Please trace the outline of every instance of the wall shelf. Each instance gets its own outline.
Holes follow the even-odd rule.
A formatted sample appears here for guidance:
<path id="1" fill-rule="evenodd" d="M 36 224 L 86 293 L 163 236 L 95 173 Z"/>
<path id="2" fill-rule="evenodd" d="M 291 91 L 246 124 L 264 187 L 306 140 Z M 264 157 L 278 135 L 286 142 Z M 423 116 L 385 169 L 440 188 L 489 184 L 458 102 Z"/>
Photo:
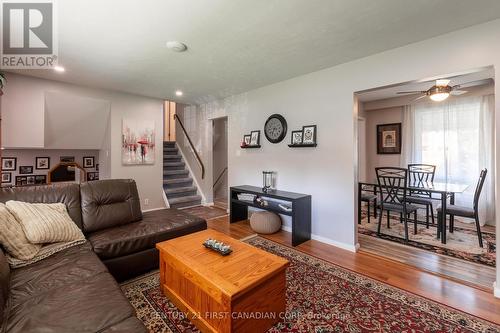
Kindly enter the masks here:
<path id="1" fill-rule="evenodd" d="M 241 146 L 239 147 L 243 149 L 256 148 L 261 148 L 261 145 L 248 145 L 246 146 Z"/>
<path id="2" fill-rule="evenodd" d="M 311 147 L 315 147 L 318 145 L 315 143 L 313 144 L 289 144 L 288 146 L 291 148 L 300 148 Z"/>

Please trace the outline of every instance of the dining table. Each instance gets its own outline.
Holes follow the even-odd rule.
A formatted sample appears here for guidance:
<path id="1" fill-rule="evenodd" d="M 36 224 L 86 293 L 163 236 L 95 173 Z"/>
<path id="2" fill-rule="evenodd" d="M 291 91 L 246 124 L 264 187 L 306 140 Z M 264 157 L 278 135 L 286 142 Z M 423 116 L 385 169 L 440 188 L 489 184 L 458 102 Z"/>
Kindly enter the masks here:
<path id="1" fill-rule="evenodd" d="M 462 184 L 442 182 L 409 181 L 406 188 L 411 193 L 429 193 L 433 197 L 437 196 L 436 200 L 440 200 L 442 211 L 446 212 L 447 203 L 449 197 L 451 206 L 455 203 L 455 195 L 465 192 L 470 185 L 466 184 Z M 360 209 L 362 191 L 366 191 L 365 187 L 372 187 L 374 194 L 380 193 L 380 186 L 377 181 L 360 181 L 358 184 L 358 212 Z M 441 216 L 440 227 L 441 225 L 441 243 L 446 245 L 446 214 L 444 213 Z"/>

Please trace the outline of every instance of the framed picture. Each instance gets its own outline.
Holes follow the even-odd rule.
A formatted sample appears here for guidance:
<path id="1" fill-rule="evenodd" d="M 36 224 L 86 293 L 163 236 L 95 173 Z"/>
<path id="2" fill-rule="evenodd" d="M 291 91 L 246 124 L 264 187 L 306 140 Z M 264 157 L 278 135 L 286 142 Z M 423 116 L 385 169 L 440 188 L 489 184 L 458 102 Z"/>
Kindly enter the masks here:
<path id="1" fill-rule="evenodd" d="M 36 161 L 35 166 L 37 170 L 46 170 L 50 168 L 50 157 L 36 157 Z"/>
<path id="2" fill-rule="evenodd" d="M 251 135 L 244 135 L 244 144 L 246 145 L 250 145 L 251 139 Z"/>
<path id="3" fill-rule="evenodd" d="M 394 123 L 390 124 L 385 124 L 377 125 L 377 154 L 401 154 L 401 123 Z"/>
<path id="4" fill-rule="evenodd" d="M 87 181 L 92 181 L 99 180 L 99 173 L 97 172 L 87 172 Z"/>
<path id="5" fill-rule="evenodd" d="M 260 143 L 260 130 L 256 130 L 258 131 L 252 131 L 251 134 L 250 145 L 252 146 L 259 145 Z"/>
<path id="6" fill-rule="evenodd" d="M 47 182 L 47 176 L 45 175 L 37 175 L 33 176 L 35 177 L 35 184 L 39 185 L 46 184 Z"/>
<path id="7" fill-rule="evenodd" d="M 27 177 L 25 176 L 16 176 L 16 186 L 26 186 L 27 184 Z"/>
<path id="8" fill-rule="evenodd" d="M 83 157 L 83 168 L 94 168 L 95 166 L 95 160 L 93 156 L 91 157 Z"/>
<path id="9" fill-rule="evenodd" d="M 27 185 L 34 185 L 35 183 L 35 176 L 28 176 L 26 177 L 27 181 Z"/>
<path id="10" fill-rule="evenodd" d="M 302 133 L 303 131 L 302 138 L 302 144 L 315 144 L 316 142 L 316 138 L 317 126 L 315 125 L 309 125 L 307 126 L 303 126 Z"/>
<path id="11" fill-rule="evenodd" d="M 12 174 L 9 172 L 3 172 L 1 175 L 1 183 L 11 183 L 12 181 Z"/>
<path id="12" fill-rule="evenodd" d="M 32 174 L 33 172 L 33 166 L 20 166 L 19 169 L 19 174 Z"/>
<path id="13" fill-rule="evenodd" d="M 60 162 L 65 163 L 71 163 L 75 162 L 75 157 L 73 156 L 61 156 L 60 158 Z"/>
<path id="14" fill-rule="evenodd" d="M 140 119 L 123 119 L 122 124 L 122 165 L 146 165 L 155 163 L 155 141 L 156 133 L 154 120 Z"/>
<path id="15" fill-rule="evenodd" d="M 303 132 L 302 130 L 295 130 L 297 131 L 292 131 L 291 136 L 291 144 L 294 145 L 298 145 L 302 144 Z"/>
<path id="16" fill-rule="evenodd" d="M 4 171 L 15 171 L 17 167 L 17 158 L 13 157 L 2 157 L 1 160 L 1 170 Z"/>

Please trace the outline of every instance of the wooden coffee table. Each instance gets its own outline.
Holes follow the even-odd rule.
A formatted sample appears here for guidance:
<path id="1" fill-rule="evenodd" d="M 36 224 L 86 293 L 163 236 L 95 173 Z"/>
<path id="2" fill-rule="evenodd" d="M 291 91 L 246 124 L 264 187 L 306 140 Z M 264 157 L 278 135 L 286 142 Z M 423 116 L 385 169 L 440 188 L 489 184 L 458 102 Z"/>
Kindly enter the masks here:
<path id="1" fill-rule="evenodd" d="M 160 253 L 160 284 L 163 292 L 179 309 L 187 314 L 189 319 L 203 332 L 264 332 L 282 319 L 285 311 L 286 269 L 289 264 L 287 260 L 239 241 L 214 230 L 207 230 L 155 244 Z M 207 238 L 213 238 L 230 245 L 234 251 L 225 257 L 201 245 Z"/>

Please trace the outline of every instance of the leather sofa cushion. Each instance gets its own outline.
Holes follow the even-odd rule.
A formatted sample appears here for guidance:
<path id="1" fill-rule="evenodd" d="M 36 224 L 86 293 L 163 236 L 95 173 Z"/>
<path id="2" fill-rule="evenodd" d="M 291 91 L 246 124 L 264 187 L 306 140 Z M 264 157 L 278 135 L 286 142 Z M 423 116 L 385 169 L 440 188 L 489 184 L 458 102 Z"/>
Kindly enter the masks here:
<path id="1" fill-rule="evenodd" d="M 115 179 L 111 180 L 105 180 L 94 182 L 83 183 L 80 188 L 81 194 L 83 228 L 85 233 L 89 233 L 108 228 L 122 225 L 141 220 L 142 216 L 139 198 L 135 181 L 131 180 L 124 180 Z"/>
<path id="2" fill-rule="evenodd" d="M 69 215 L 81 230 L 82 228 L 82 220 L 80 194 L 80 184 L 54 184 L 52 185 L 5 188 L 0 188 L 0 202 L 5 203 L 10 200 L 27 202 L 32 203 L 56 203 L 60 202 L 65 204 Z"/>
<path id="3" fill-rule="evenodd" d="M 6 320 L 3 328 L 8 332 L 101 332 L 115 325 L 119 325 L 134 315 L 134 311 L 120 289 L 116 282 L 93 252 L 88 244 L 84 244 L 66 250 L 35 264 L 11 271 L 11 292 L 8 305 Z"/>
<path id="4" fill-rule="evenodd" d="M 0 249 L 0 328 L 2 325 L 4 315 L 6 303 L 9 296 L 9 292 L 10 270 L 9 265 L 2 249 Z"/>
<path id="5" fill-rule="evenodd" d="M 143 218 L 141 221 L 113 228 L 102 230 L 88 235 L 88 239 L 92 245 L 95 252 L 101 259 L 113 258 L 126 255 L 155 247 L 156 243 L 198 231 L 203 230 L 207 228 L 206 221 L 197 217 L 172 208 L 148 212 L 143 214 Z"/>
<path id="6" fill-rule="evenodd" d="M 149 332 L 138 318 L 135 317 L 131 317 L 127 319 L 115 325 L 114 325 L 103 331 L 103 333 L 111 333 L 115 332 L 118 333 L 143 333 Z"/>

